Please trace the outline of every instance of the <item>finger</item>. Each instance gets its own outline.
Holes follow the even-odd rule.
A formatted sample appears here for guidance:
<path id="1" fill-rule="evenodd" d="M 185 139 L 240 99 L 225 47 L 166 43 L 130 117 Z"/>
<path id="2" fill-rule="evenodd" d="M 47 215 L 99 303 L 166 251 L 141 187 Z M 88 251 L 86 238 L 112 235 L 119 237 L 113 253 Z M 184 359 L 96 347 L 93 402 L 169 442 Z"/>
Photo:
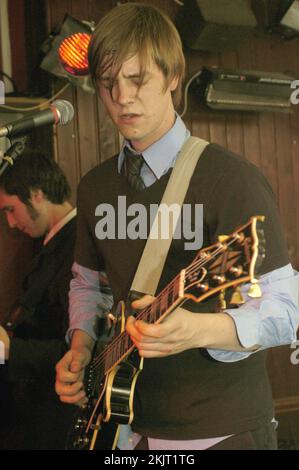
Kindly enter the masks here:
<path id="1" fill-rule="evenodd" d="M 70 365 L 72 361 L 73 355 L 71 350 L 69 350 L 61 359 L 57 364 L 56 367 L 56 369 L 64 370 L 68 371 L 70 369 Z"/>
<path id="2" fill-rule="evenodd" d="M 145 322 L 142 320 L 135 320 L 134 327 L 134 331 L 138 336 L 138 338 L 142 338 L 146 341 L 152 341 L 152 339 L 158 339 L 163 341 L 164 336 L 166 341 L 170 340 L 168 336 L 172 333 L 172 329 L 171 325 L 159 324 L 152 324 Z"/>
<path id="3" fill-rule="evenodd" d="M 70 368 L 71 372 L 76 373 L 83 371 L 86 366 L 89 362 L 90 360 L 90 356 L 89 352 L 85 350 L 81 351 L 72 350 L 72 360 L 70 366 Z"/>
<path id="4" fill-rule="evenodd" d="M 64 402 L 65 403 L 72 404 L 80 406 L 87 403 L 88 401 L 84 391 L 72 396 L 64 395 L 60 395 L 60 401 Z"/>
<path id="5" fill-rule="evenodd" d="M 55 387 L 56 393 L 58 393 L 58 395 L 64 395 L 69 396 L 76 395 L 83 390 L 83 382 L 77 382 L 70 384 L 63 382 L 56 382 Z"/>
<path id="6" fill-rule="evenodd" d="M 65 356 L 57 363 L 56 368 L 56 379 L 60 382 L 70 383 L 78 381 L 79 377 L 78 373 L 75 374 L 70 371 L 71 364 L 73 355 L 71 350 L 65 354 Z"/>
<path id="7" fill-rule="evenodd" d="M 127 321 L 126 326 L 126 330 L 129 335 L 134 343 L 143 341 L 144 340 L 145 340 L 144 334 L 141 333 L 136 327 L 136 320 L 134 317 L 130 316 Z"/>
<path id="8" fill-rule="evenodd" d="M 127 321 L 126 328 L 127 333 L 130 335 L 131 339 L 135 344 L 146 343 L 155 343 L 157 340 L 162 341 L 160 330 L 159 328 L 155 329 L 149 328 L 150 325 L 142 321 L 137 320 L 133 317 L 129 317 Z M 165 342 L 168 340 L 165 336 Z"/>
<path id="9" fill-rule="evenodd" d="M 150 295 L 145 295 L 139 299 L 134 301 L 131 303 L 131 307 L 134 309 L 142 309 L 152 304 L 155 299 L 156 298 Z"/>
<path id="10" fill-rule="evenodd" d="M 82 381 L 84 376 L 84 371 L 83 371 L 76 373 L 71 372 L 62 368 L 58 364 L 56 367 L 56 381 L 61 383 L 72 384 L 72 383 Z"/>
<path id="11" fill-rule="evenodd" d="M 60 373 L 58 370 L 56 377 L 57 382 L 64 383 L 69 385 L 83 380 L 84 374 L 84 372 L 76 373 L 68 372 Z"/>
<path id="12" fill-rule="evenodd" d="M 83 370 L 85 366 L 83 361 L 81 359 L 77 358 L 73 360 L 71 364 L 70 369 L 73 374 L 79 373 Z"/>

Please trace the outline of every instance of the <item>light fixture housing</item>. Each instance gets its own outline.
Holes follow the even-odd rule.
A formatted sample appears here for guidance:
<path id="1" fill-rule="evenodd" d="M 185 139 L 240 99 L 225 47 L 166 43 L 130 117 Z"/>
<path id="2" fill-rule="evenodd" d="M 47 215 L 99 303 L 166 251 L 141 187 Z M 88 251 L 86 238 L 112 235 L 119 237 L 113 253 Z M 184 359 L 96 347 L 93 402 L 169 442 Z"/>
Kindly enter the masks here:
<path id="1" fill-rule="evenodd" d="M 291 5 L 285 13 L 283 17 L 281 18 L 280 23 L 281 26 L 290 30 L 294 33 L 299 33 L 299 0 L 294 0 Z"/>

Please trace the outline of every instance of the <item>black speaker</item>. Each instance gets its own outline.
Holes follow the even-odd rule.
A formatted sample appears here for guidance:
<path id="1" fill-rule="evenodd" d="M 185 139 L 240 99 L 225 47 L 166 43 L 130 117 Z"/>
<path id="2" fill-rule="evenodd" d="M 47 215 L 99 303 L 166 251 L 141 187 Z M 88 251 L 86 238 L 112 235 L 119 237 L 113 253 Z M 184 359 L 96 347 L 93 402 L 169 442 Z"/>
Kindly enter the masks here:
<path id="1" fill-rule="evenodd" d="M 285 13 L 280 22 L 280 24 L 282 27 L 290 29 L 291 31 L 299 33 L 299 0 L 294 0 L 296 1 L 293 1 L 290 7 Z"/>
<path id="2" fill-rule="evenodd" d="M 184 43 L 191 48 L 197 50 L 201 50 L 216 51 L 226 49 L 235 49 L 242 40 L 245 39 L 252 30 L 257 24 L 255 16 L 251 8 L 249 0 L 185 0 L 184 5 L 179 12 L 176 19 L 176 23 L 181 36 Z"/>

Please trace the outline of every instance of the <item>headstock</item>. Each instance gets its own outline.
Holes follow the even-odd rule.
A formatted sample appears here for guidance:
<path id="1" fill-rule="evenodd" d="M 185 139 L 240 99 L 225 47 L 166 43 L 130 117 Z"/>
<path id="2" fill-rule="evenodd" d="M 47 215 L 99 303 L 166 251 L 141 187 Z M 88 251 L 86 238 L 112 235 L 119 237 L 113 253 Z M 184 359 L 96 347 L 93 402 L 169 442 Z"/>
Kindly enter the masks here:
<path id="1" fill-rule="evenodd" d="M 219 291 L 220 295 L 220 300 L 224 300 L 224 291 L 230 287 L 236 288 L 231 303 L 243 303 L 240 291 L 238 287 L 241 283 L 250 282 L 251 286 L 247 294 L 252 297 L 260 297 L 261 293 L 256 274 L 265 256 L 265 241 L 262 226 L 264 220 L 264 216 L 254 216 L 245 224 L 235 230 L 232 234 L 228 235 L 220 236 L 218 242 L 199 251 L 193 261 L 184 271 L 184 297 L 199 302 Z M 226 308 L 224 304 L 221 308 Z"/>

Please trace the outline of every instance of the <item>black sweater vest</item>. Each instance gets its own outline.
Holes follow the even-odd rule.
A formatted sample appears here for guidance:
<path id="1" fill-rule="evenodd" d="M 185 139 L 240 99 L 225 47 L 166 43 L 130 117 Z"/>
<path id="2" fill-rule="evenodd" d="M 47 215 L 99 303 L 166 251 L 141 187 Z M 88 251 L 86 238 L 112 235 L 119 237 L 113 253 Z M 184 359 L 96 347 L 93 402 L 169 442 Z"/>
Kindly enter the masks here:
<path id="1" fill-rule="evenodd" d="M 256 428 L 273 417 L 271 392 L 264 364 L 265 352 L 259 352 L 242 361 L 226 363 L 213 360 L 205 350 L 193 349 L 161 359 L 145 359 L 143 370 L 138 379 L 134 399 L 134 413 L 133 430 L 147 436 L 164 439 L 195 439 L 222 436 Z M 211 143 L 205 150 L 197 165 L 184 202 L 202 204 L 204 217 L 203 234 L 204 247 L 216 241 L 217 235 L 231 232 L 238 226 L 244 223 L 253 215 L 262 214 L 266 216 L 264 228 L 268 253 L 261 269 L 262 274 L 288 263 L 288 258 L 278 219 L 276 207 L 271 189 L 263 176 L 256 167 L 246 160 Z M 134 191 L 128 184 L 125 177 L 117 172 L 117 156 L 91 171 L 84 177 L 79 186 L 76 261 L 83 266 L 96 270 L 107 271 L 115 302 L 126 299 L 146 241 L 142 239 L 109 239 L 99 240 L 96 235 L 96 225 L 99 219 L 95 214 L 99 204 L 108 203 L 113 207 L 117 218 L 118 196 L 126 196 L 126 207 L 138 202 L 148 208 L 150 204 L 159 203 L 163 195 L 171 170 L 151 186 L 140 192 Z M 191 262 L 197 252 L 184 250 L 185 239 L 173 240 L 159 284 L 157 292 L 167 285 L 177 273 Z M 194 312 L 212 312 L 215 308 L 215 298 L 198 304 L 188 301 L 183 307 Z"/>

